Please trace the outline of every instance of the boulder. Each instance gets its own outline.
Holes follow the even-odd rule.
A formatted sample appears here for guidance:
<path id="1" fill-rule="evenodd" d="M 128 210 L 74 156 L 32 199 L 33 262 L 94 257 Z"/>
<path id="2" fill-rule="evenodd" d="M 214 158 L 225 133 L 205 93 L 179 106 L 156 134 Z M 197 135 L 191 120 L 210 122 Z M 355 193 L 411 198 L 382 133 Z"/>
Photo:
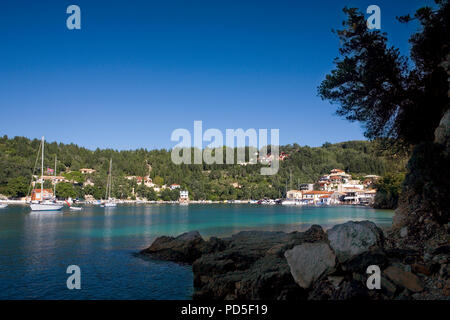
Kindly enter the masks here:
<path id="1" fill-rule="evenodd" d="M 423 291 L 423 286 L 419 278 L 411 272 L 405 271 L 398 267 L 394 266 L 390 266 L 383 271 L 384 275 L 397 285 L 407 289 L 413 292 L 419 292 Z"/>
<path id="2" fill-rule="evenodd" d="M 176 237 L 162 236 L 155 239 L 151 246 L 141 251 L 142 254 L 148 255 L 156 259 L 179 262 L 186 263 L 191 263 L 197 259 L 202 255 L 202 246 L 205 242 L 197 230 L 183 234 Z"/>
<path id="3" fill-rule="evenodd" d="M 334 269 L 336 262 L 336 257 L 327 243 L 305 243 L 294 247 L 294 248 L 285 252 L 285 256 L 289 265 L 291 274 L 298 285 L 303 288 L 309 288 L 313 282 L 319 279 L 323 275 L 331 273 Z"/>
<path id="4" fill-rule="evenodd" d="M 329 242 L 331 247 L 335 252 L 339 262 L 343 263 L 355 256 L 369 250 L 378 249 L 383 249 L 383 245 L 384 239 L 382 230 L 376 226 L 373 222 L 367 221 L 356 222 L 354 221 L 349 221 L 349 222 L 335 226 L 327 231 Z"/>

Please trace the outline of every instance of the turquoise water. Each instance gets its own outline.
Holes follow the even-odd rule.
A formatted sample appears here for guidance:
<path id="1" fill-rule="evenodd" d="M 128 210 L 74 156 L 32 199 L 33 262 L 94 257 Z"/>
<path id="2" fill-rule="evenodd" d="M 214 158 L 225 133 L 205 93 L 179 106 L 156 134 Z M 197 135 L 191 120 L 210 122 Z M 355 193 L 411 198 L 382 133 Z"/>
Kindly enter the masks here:
<path id="1" fill-rule="evenodd" d="M 145 248 L 159 235 L 177 235 L 183 232 L 197 230 L 206 238 L 210 236 L 226 236 L 242 230 L 278 230 L 283 231 L 304 230 L 312 224 L 320 224 L 325 228 L 350 220 L 370 220 L 381 226 L 389 226 L 392 221 L 392 211 L 350 207 L 322 207 L 318 208 L 229 204 L 183 206 L 173 205 L 119 206 L 115 208 L 104 208 L 88 206 L 82 211 L 71 211 L 67 209 L 59 213 L 31 213 L 26 206 L 11 206 L 0 210 L 0 299 L 189 299 L 193 293 L 191 267 L 168 262 L 155 261 L 135 255 L 139 250 Z M 78 265 L 81 270 L 81 290 L 68 290 L 66 286 L 66 268 L 70 265 Z"/>

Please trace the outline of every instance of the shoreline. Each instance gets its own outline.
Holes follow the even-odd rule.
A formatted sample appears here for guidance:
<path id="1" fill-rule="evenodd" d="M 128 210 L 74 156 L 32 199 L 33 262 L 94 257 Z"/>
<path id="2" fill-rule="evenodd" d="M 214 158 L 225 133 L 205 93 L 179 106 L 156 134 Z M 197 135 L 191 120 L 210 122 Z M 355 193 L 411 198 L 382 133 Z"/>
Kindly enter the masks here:
<path id="1" fill-rule="evenodd" d="M 225 200 L 221 201 L 203 200 L 192 200 L 188 202 L 170 201 L 166 201 L 162 200 L 158 201 L 129 200 L 121 200 L 116 203 L 119 204 L 127 205 L 158 204 L 175 204 L 179 205 L 202 204 L 206 205 L 211 204 L 221 204 L 244 205 L 255 205 L 267 207 L 273 207 L 282 206 L 281 204 L 260 204 L 255 200 L 249 200 L 233 201 Z M 352 204 L 334 204 L 332 205 L 284 205 L 282 207 L 293 208 L 298 207 L 313 208 L 327 207 L 329 208 L 336 207 L 343 208 L 341 207 L 358 208 L 366 208 L 378 210 L 383 210 L 394 211 L 394 209 L 380 209 L 374 208 L 370 205 Z M 5 200 L 0 200 L 0 203 L 23 205 L 29 203 L 25 200 L 21 200 L 7 199 Z M 102 200 L 96 200 L 101 202 L 95 202 L 77 201 L 72 204 L 79 204 L 90 205 L 95 206 L 102 202 Z M 65 200 L 58 200 L 58 202 L 65 203 Z"/>

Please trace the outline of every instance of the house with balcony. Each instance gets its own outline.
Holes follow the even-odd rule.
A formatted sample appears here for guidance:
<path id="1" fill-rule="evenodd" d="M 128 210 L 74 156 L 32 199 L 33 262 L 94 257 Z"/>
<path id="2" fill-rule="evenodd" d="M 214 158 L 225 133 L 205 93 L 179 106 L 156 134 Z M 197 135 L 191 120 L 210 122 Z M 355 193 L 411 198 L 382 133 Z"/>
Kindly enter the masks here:
<path id="1" fill-rule="evenodd" d="M 334 193 L 330 191 L 323 191 L 314 190 L 310 191 L 304 191 L 302 197 L 302 202 L 304 202 L 306 204 L 320 204 L 321 198 L 321 197 L 325 196 L 329 196 Z"/>

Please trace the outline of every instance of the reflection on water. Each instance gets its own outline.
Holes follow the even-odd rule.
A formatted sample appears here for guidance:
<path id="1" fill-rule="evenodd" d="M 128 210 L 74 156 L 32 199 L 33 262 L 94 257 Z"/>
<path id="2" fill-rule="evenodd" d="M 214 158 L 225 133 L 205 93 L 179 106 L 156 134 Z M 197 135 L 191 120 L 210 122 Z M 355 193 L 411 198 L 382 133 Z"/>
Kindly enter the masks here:
<path id="1" fill-rule="evenodd" d="M 224 204 L 220 205 L 192 205 L 186 206 L 170 205 L 120 206 L 113 208 L 103 208 L 96 206 L 87 206 L 81 211 L 71 211 L 66 208 L 60 212 L 31 213 L 26 206 L 10 206 L 0 212 L 0 299 L 186 299 L 192 295 L 192 275 L 190 267 L 147 259 L 142 259 L 134 254 L 147 246 L 159 235 L 177 235 L 183 232 L 197 230 L 205 237 L 230 235 L 238 231 L 251 229 L 285 231 L 303 230 L 313 224 L 319 224 L 326 228 L 350 220 L 370 220 L 382 226 L 389 226 L 392 221 L 392 212 L 365 208 L 343 207 L 330 207 L 318 208 Z M 82 290 L 68 290 L 65 285 L 67 277 L 66 268 L 72 264 L 80 265 L 82 275 Z"/>

